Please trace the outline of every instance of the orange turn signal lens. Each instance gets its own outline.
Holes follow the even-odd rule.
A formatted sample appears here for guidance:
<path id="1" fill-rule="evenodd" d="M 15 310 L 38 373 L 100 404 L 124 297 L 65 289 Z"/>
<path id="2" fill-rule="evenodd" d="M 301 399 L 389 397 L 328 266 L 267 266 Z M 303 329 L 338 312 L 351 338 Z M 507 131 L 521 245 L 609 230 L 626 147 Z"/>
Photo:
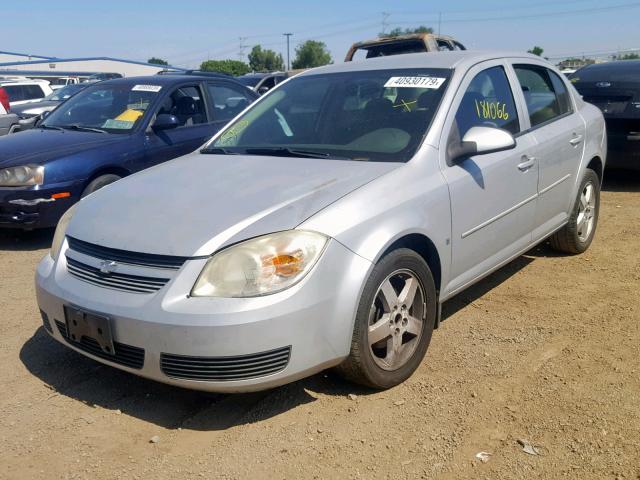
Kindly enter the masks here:
<path id="1" fill-rule="evenodd" d="M 267 258 L 263 260 L 263 266 L 273 268 L 273 272 L 277 275 L 284 277 L 290 277 L 296 275 L 302 270 L 303 264 L 303 260 L 301 257 L 302 252 L 296 252 L 298 255 L 283 254 Z"/>
<path id="2" fill-rule="evenodd" d="M 51 195 L 51 198 L 55 200 L 56 199 L 67 198 L 71 196 L 71 193 L 69 192 L 60 192 L 62 193 L 58 193 Z"/>

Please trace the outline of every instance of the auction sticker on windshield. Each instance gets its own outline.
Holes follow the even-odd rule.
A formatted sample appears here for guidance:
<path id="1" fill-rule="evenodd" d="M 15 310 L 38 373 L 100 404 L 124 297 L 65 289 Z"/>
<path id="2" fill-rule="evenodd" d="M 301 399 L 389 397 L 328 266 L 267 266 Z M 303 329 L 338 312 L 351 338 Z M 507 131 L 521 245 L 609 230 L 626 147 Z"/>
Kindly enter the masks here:
<path id="1" fill-rule="evenodd" d="M 162 87 L 157 85 L 136 85 L 130 90 L 135 91 L 155 92 L 156 93 L 160 91 Z"/>
<path id="2" fill-rule="evenodd" d="M 424 76 L 408 76 L 406 77 L 391 77 L 384 85 L 385 88 L 416 88 L 439 89 L 445 81 L 445 78 Z"/>

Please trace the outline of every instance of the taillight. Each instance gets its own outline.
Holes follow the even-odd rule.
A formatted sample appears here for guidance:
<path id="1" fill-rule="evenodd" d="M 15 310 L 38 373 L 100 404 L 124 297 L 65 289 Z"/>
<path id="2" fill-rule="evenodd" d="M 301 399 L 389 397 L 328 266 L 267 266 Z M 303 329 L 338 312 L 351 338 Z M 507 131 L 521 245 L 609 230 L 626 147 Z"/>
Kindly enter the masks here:
<path id="1" fill-rule="evenodd" d="M 6 111 L 7 112 L 11 111 L 10 110 L 10 102 L 9 97 L 6 91 L 1 87 L 0 88 L 0 102 Z"/>

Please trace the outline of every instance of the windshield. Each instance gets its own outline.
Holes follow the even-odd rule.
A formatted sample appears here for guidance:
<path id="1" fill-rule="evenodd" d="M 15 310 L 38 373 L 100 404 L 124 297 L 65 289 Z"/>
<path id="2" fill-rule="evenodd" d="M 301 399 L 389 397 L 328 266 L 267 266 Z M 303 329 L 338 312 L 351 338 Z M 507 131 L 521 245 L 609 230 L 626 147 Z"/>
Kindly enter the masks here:
<path id="1" fill-rule="evenodd" d="M 253 87 L 257 85 L 258 83 L 263 77 L 253 76 L 243 76 L 235 78 L 244 85 L 249 87 Z"/>
<path id="2" fill-rule="evenodd" d="M 401 69 L 311 75 L 294 78 L 267 95 L 223 131 L 203 152 L 208 153 L 274 155 L 394 162 L 406 162 L 414 155 L 430 125 L 445 90 L 450 74 L 448 69 Z"/>
<path id="3" fill-rule="evenodd" d="M 157 97 L 162 87 L 156 85 L 120 84 L 101 84 L 87 87 L 52 112 L 41 125 L 45 127 L 74 129 L 79 130 L 98 130 L 110 133 L 129 133 L 141 123 L 148 108 Z"/>
<path id="4" fill-rule="evenodd" d="M 65 100 L 81 90 L 86 87 L 85 85 L 71 84 L 56 90 L 52 93 L 43 99 L 49 101 L 61 101 Z"/>

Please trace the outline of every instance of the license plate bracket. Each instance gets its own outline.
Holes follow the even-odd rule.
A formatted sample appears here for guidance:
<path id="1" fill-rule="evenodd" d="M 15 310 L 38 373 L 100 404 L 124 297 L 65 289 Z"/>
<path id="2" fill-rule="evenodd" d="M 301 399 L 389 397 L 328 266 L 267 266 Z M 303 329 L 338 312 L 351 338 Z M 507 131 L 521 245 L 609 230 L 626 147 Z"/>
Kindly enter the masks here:
<path id="1" fill-rule="evenodd" d="M 108 317 L 91 313 L 75 307 L 64 306 L 68 337 L 71 342 L 81 343 L 82 337 L 87 337 L 96 341 L 103 352 L 109 355 L 115 355 L 115 352 L 111 327 L 111 322 Z"/>

